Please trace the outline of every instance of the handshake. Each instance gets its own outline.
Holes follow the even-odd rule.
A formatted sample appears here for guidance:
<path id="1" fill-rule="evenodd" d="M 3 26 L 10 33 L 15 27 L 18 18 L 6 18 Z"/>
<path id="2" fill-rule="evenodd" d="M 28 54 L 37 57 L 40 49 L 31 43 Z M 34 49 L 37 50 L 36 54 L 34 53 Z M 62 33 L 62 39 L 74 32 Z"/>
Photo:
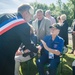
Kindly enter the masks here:
<path id="1" fill-rule="evenodd" d="M 25 44 L 24 46 L 22 42 L 20 46 L 20 51 L 21 51 L 23 56 L 25 57 L 29 55 L 30 55 L 31 58 L 35 56 L 33 52 L 28 49 L 25 48 Z"/>
<path id="2" fill-rule="evenodd" d="M 38 50 L 38 54 L 39 53 L 43 51 L 40 50 L 42 50 L 42 46 L 40 45 L 36 47 L 37 50 L 35 50 L 34 46 L 32 51 L 28 49 L 27 50 L 25 46 L 22 42 L 17 52 L 16 51 L 16 55 L 20 55 L 19 54 L 24 56 L 25 57 L 29 55 L 30 55 L 31 58 L 35 56 L 36 56 Z M 46 44 L 42 39 L 41 41 L 45 49 L 47 49 L 48 48 Z M 31 46 L 32 46 L 32 45 L 31 44 Z"/>

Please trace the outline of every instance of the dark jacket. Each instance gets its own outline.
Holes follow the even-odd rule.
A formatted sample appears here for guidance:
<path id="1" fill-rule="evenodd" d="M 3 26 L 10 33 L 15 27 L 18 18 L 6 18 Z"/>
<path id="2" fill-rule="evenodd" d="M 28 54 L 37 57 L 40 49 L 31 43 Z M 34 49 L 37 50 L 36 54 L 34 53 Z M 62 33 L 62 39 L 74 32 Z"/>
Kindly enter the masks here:
<path id="1" fill-rule="evenodd" d="M 5 50 L 10 54 L 13 53 L 14 55 L 16 51 L 22 42 L 26 47 L 26 49 L 29 49 L 35 52 L 37 52 L 37 50 L 33 44 L 31 44 L 30 37 L 30 28 L 28 24 L 29 23 L 24 23 L 22 24 L 17 26 L 11 29 L 2 35 L 0 36 L 1 42 L 0 40 L 1 45 L 0 46 L 2 49 L 2 51 L 6 51 Z M 16 16 L 17 15 L 13 15 L 11 14 L 12 15 L 6 14 L 5 16 L 4 14 L 1 18 L 0 24 L 6 20 L 9 19 L 10 19 L 14 17 L 23 17 L 19 14 Z"/>
<path id="2" fill-rule="evenodd" d="M 30 25 L 29 27 L 28 23 L 23 23 L 19 25 L 14 27 L 6 32 L 4 34 L 0 35 L 0 62 L 1 60 L 0 65 L 1 66 L 3 67 L 2 64 L 4 65 L 5 64 L 7 63 L 6 62 L 10 62 L 8 63 L 6 64 L 9 64 L 9 63 L 12 64 L 10 63 L 14 64 L 12 63 L 14 60 L 15 52 L 16 52 L 21 43 L 23 43 L 25 45 L 26 49 L 29 49 L 34 52 L 37 52 L 37 48 L 33 45 L 35 44 L 31 44 L 30 37 Z M 22 17 L 21 18 L 23 17 L 19 14 L 14 14 L 16 15 L 10 14 L 3 14 L 5 15 L 1 15 L 0 18 L 0 24 L 1 24 L 7 20 L 10 20 L 15 17 L 16 18 Z M 8 65 L 10 66 L 12 65 L 10 65 Z M 1 71 L 1 67 L 0 68 Z M 8 67 L 7 68 L 8 70 Z M 11 68 L 12 70 L 12 67 Z"/>
<path id="3" fill-rule="evenodd" d="M 59 36 L 63 38 L 65 42 L 64 43 L 65 46 L 69 45 L 68 44 L 68 24 L 66 20 L 63 22 L 63 26 L 62 24 L 60 31 Z"/>

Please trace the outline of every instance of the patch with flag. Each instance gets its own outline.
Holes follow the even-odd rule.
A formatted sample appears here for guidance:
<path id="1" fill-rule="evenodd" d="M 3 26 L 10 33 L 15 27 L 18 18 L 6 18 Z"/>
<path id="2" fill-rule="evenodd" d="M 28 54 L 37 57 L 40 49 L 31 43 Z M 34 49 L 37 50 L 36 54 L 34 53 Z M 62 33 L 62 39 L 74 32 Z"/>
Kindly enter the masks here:
<path id="1" fill-rule="evenodd" d="M 26 22 L 24 19 L 20 18 L 16 19 L 18 18 L 14 18 L 10 20 L 8 20 L 6 21 L 1 24 L 0 25 L 0 35 L 4 34 L 6 32 L 14 27 Z"/>

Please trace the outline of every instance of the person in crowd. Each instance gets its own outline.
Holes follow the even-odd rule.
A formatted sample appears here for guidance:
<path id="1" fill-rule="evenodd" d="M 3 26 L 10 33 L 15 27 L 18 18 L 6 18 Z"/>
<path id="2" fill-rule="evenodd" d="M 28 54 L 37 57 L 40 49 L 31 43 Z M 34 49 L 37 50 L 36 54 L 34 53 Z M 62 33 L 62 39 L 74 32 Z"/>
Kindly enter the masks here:
<path id="1" fill-rule="evenodd" d="M 17 51 L 15 55 L 15 75 L 19 75 L 19 72 L 20 62 L 24 62 L 29 60 L 35 56 L 37 55 L 35 53 L 30 59 L 30 56 L 29 55 L 25 56 L 24 55 L 25 52 L 26 54 L 27 50 L 26 51 L 24 47 L 26 46 L 24 45 L 21 43 L 21 44 Z M 34 35 L 34 30 L 32 25 L 30 25 L 31 30 L 30 31 L 30 36 L 31 42 L 35 44 L 36 46 L 37 44 L 37 38 L 35 34 Z M 24 51 L 23 52 L 23 50 L 24 50 Z"/>
<path id="2" fill-rule="evenodd" d="M 35 30 L 31 24 L 30 27 L 31 28 L 30 31 L 30 37 L 31 41 L 35 44 L 36 47 L 37 45 L 37 37 L 35 33 Z"/>
<path id="3" fill-rule="evenodd" d="M 57 22 L 58 22 L 60 26 L 64 23 L 61 22 L 60 16 L 57 17 Z"/>
<path id="4" fill-rule="evenodd" d="M 15 55 L 15 59 L 14 57 L 15 61 L 15 66 L 14 75 L 19 75 L 20 73 L 19 72 L 20 62 L 24 62 L 30 60 L 31 59 L 30 55 L 27 55 L 26 54 L 28 51 L 29 50 L 24 50 L 25 44 L 24 46 L 22 42 L 21 44 L 17 51 Z M 26 56 L 24 56 L 24 52 L 25 53 Z"/>
<path id="5" fill-rule="evenodd" d="M 73 71 L 72 70 L 73 75 L 75 75 L 75 59 L 72 63 L 72 69 Z"/>
<path id="6" fill-rule="evenodd" d="M 72 23 L 72 29 L 73 27 L 72 36 L 73 40 L 72 38 L 73 42 L 73 49 L 71 53 L 73 53 L 75 57 L 75 18 Z M 74 61 L 73 60 L 72 65 L 73 75 L 75 75 L 75 58 Z"/>
<path id="7" fill-rule="evenodd" d="M 33 16 L 33 22 L 36 18 L 37 20 L 37 17 L 36 12 Z"/>
<path id="8" fill-rule="evenodd" d="M 61 24 L 61 28 L 60 31 L 59 36 L 63 38 L 65 42 L 64 41 L 64 46 L 67 47 L 68 43 L 68 25 L 67 18 L 65 14 L 62 14 L 60 17 L 62 25 Z"/>
<path id="9" fill-rule="evenodd" d="M 39 50 L 33 45 L 35 44 L 31 43 L 30 36 L 30 27 L 28 23 L 30 20 L 34 12 L 34 10 L 32 6 L 28 4 L 24 4 L 19 6 L 17 12 L 18 10 L 18 13 L 14 15 L 12 14 L 5 14 L 1 16 L 0 17 L 0 75 L 14 75 L 14 70 L 15 64 L 14 57 L 17 50 L 21 43 L 23 43 L 25 46 L 25 51 L 26 49 L 25 53 L 31 52 L 35 52 L 35 53 Z"/>
<path id="10" fill-rule="evenodd" d="M 73 75 L 75 75 L 75 58 L 74 61 L 72 63 L 72 71 Z M 74 51 L 74 57 L 75 55 L 75 49 Z"/>
<path id="11" fill-rule="evenodd" d="M 38 9 L 37 11 L 36 9 L 36 18 L 32 23 L 33 26 L 35 30 L 35 34 L 37 35 L 38 42 L 41 38 L 42 40 L 44 36 L 49 35 L 49 26 L 51 25 L 50 20 L 45 17 L 44 16 L 43 10 L 42 9 Z"/>
<path id="12" fill-rule="evenodd" d="M 73 27 L 72 35 L 73 39 L 72 38 L 73 41 L 73 51 L 71 53 L 75 51 L 75 18 L 73 21 L 73 25 L 72 23 Z"/>
<path id="13" fill-rule="evenodd" d="M 63 23 L 59 15 L 57 18 L 58 25 L 59 24 L 62 28 Z M 63 53 L 64 55 L 68 50 L 66 46 L 64 46 Z"/>
<path id="14" fill-rule="evenodd" d="M 73 53 L 75 49 L 75 18 L 72 23 L 72 27 L 71 25 L 72 31 L 72 40 L 73 48 L 71 52 L 68 54 L 73 54 Z"/>
<path id="15" fill-rule="evenodd" d="M 51 11 L 50 10 L 46 10 L 45 15 L 50 21 L 52 26 L 53 23 L 56 23 L 56 21 L 54 17 L 52 16 L 51 15 Z"/>
<path id="16" fill-rule="evenodd" d="M 34 14 L 32 19 L 31 19 L 29 23 L 32 25 L 32 23 L 36 18 L 36 14 Z"/>
<path id="17" fill-rule="evenodd" d="M 73 75 L 75 75 L 75 58 L 74 61 L 72 63 L 72 71 L 73 69 L 72 73 L 73 71 Z M 73 53 L 75 57 L 75 49 L 73 52 Z"/>
<path id="18" fill-rule="evenodd" d="M 42 42 L 38 47 L 38 48 L 40 52 L 43 48 L 43 53 L 42 54 L 38 59 L 36 62 L 39 73 L 39 75 L 45 75 L 44 70 L 45 63 L 46 64 L 50 63 L 48 64 L 50 64 L 49 68 L 49 72 L 50 74 L 48 75 L 56 75 L 57 68 L 60 62 L 60 56 L 63 51 L 64 42 L 63 38 L 62 38 L 59 36 L 58 35 L 60 31 L 60 25 L 56 23 L 51 26 L 50 27 L 50 32 L 51 34 L 47 36 L 45 36 L 43 40 L 40 41 Z"/>

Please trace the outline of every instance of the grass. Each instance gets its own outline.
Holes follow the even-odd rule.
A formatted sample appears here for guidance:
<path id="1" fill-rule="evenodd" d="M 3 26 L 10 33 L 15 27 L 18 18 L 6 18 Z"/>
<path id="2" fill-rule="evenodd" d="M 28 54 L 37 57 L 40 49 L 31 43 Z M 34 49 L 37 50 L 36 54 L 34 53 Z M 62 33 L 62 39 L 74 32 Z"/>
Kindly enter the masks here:
<path id="1" fill-rule="evenodd" d="M 36 61 L 36 57 L 26 62 L 21 63 L 21 70 L 20 68 L 21 75 L 38 75 L 38 73 L 35 61 Z"/>
<path id="2" fill-rule="evenodd" d="M 36 62 L 35 64 L 36 58 L 36 57 L 26 62 L 21 63 L 21 70 L 20 68 L 21 75 L 39 75 L 37 69 Z M 63 60 L 62 73 L 62 74 L 59 73 L 58 75 L 72 75 L 72 65 L 71 65 L 75 57 L 73 54 L 68 54 L 69 51 L 70 53 L 72 48 L 69 46 L 68 52 L 66 53 Z M 60 70 L 60 67 L 58 67 L 58 70 Z"/>

